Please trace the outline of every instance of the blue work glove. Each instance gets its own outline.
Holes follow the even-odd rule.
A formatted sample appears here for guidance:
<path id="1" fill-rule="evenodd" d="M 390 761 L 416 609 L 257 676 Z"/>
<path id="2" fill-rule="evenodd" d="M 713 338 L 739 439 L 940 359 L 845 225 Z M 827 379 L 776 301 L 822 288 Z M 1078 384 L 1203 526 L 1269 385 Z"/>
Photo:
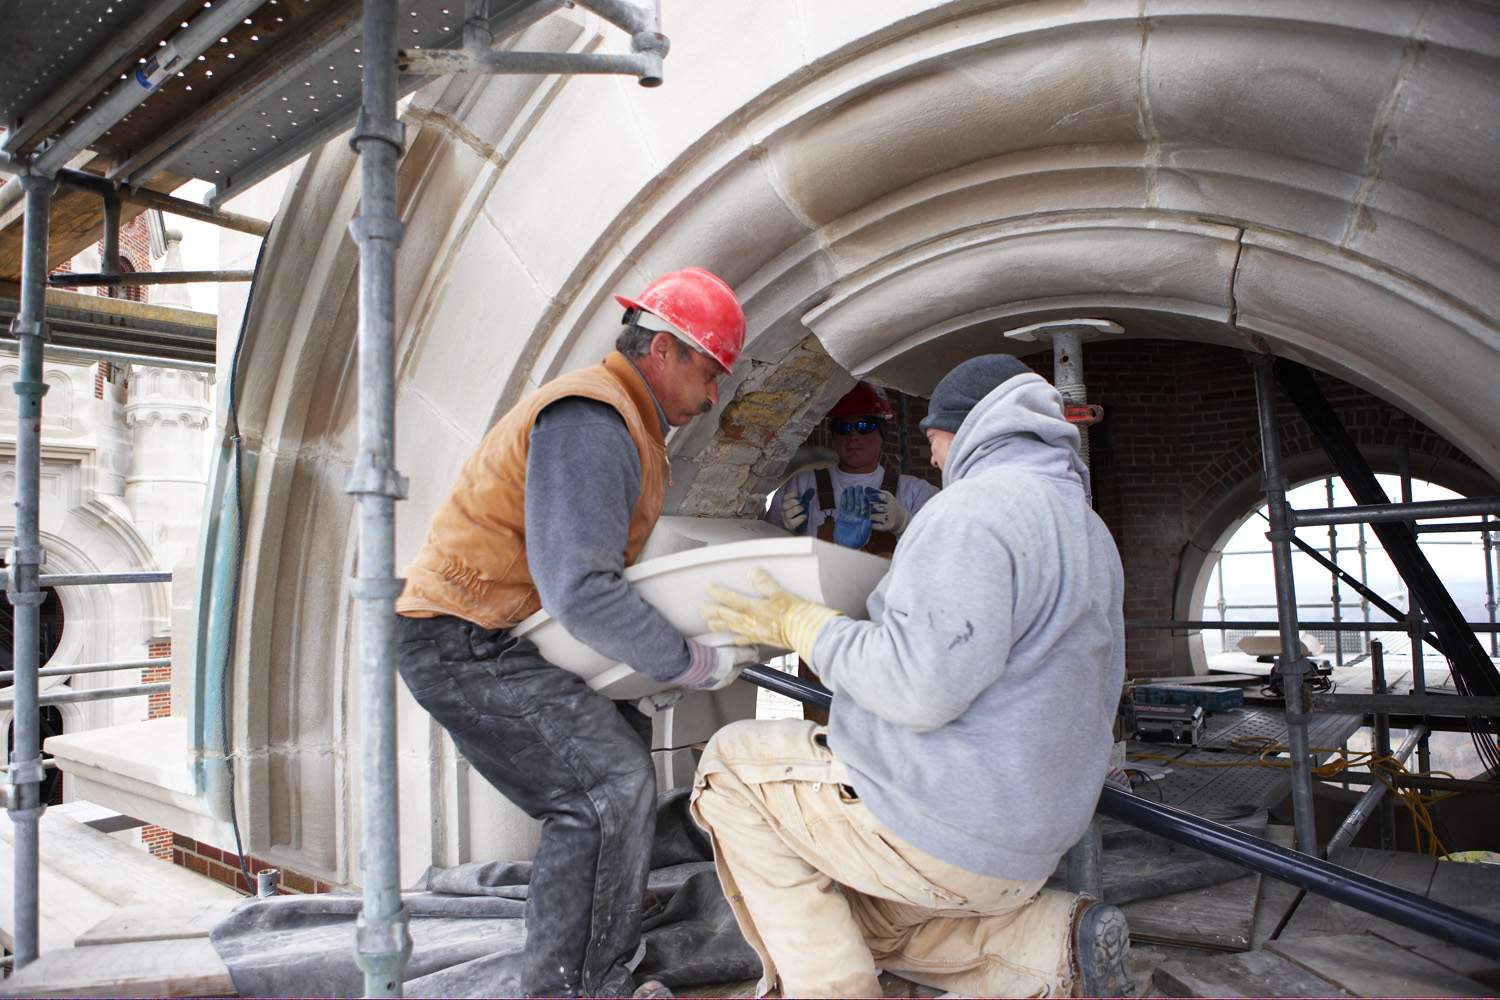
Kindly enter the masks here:
<path id="1" fill-rule="evenodd" d="M 843 490 L 834 518 L 834 542 L 842 546 L 857 549 L 863 548 L 870 538 L 872 530 L 870 493 L 875 491 L 859 486 L 848 486 Z"/>

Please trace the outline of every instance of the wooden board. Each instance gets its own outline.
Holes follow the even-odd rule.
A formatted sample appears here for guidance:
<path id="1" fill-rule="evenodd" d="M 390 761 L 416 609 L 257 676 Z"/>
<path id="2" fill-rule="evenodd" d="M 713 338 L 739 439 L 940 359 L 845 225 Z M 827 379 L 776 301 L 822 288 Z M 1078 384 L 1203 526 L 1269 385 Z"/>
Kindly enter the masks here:
<path id="1" fill-rule="evenodd" d="M 1216 885 L 1127 904 L 1122 908 L 1127 917 L 1132 940 L 1225 951 L 1247 951 L 1251 946 L 1252 930 L 1261 876 L 1252 875 Z"/>
<path id="2" fill-rule="evenodd" d="M 1167 961 L 1158 966 L 1153 978 L 1153 984 L 1167 996 L 1182 997 L 1303 997 L 1307 996 L 1334 997 L 1350 996 L 1331 982 L 1296 965 L 1279 955 L 1264 951 L 1255 951 L 1242 954 L 1198 957 Z"/>
<path id="3" fill-rule="evenodd" d="M 1407 949 L 1392 947 L 1389 942 L 1370 934 L 1344 934 L 1278 940 L 1268 943 L 1267 949 L 1354 995 L 1374 997 L 1483 996 L 1491 992 L 1483 984 L 1454 972 Z"/>
<path id="4" fill-rule="evenodd" d="M 1395 944 L 1414 951 L 1456 973 L 1493 987 L 1500 987 L 1500 956 L 1484 956 L 1463 948 L 1432 938 L 1406 927 L 1395 927 L 1378 931 L 1380 937 Z M 1500 923 L 1500 902 L 1481 906 L 1463 905 L 1464 910 Z M 1440 863 L 1439 872 L 1446 865 L 1454 863 Z M 1440 898 L 1434 893 L 1431 898 Z"/>
<path id="5" fill-rule="evenodd" d="M 1297 902 L 1302 891 L 1297 887 L 1273 878 L 1262 877 L 1252 924 L 1251 947 L 1258 950 L 1279 929 Z M 1293 849 L 1295 838 L 1294 831 L 1291 826 L 1274 824 L 1267 827 L 1266 839 L 1282 848 Z"/>
<path id="6" fill-rule="evenodd" d="M 137 941 L 206 938 L 217 923 L 224 919 L 237 903 L 233 900 L 221 903 L 189 908 L 164 907 L 160 905 L 141 905 L 120 908 L 78 937 L 75 943 L 77 947 L 99 946 Z"/>
<path id="7" fill-rule="evenodd" d="M 1425 896 L 1433 879 L 1438 862 L 1430 856 L 1352 847 L 1337 849 L 1328 859 L 1333 863 L 1408 890 L 1418 895 Z M 1295 940 L 1326 934 L 1343 934 L 1355 927 L 1375 932 L 1401 929 L 1398 925 L 1309 892 L 1304 898 L 1278 939 Z"/>
<path id="8" fill-rule="evenodd" d="M 233 996 L 236 992 L 228 970 L 207 938 L 116 944 L 61 950 L 44 955 L 2 984 L 6 995 L 37 997 L 82 997 Z"/>

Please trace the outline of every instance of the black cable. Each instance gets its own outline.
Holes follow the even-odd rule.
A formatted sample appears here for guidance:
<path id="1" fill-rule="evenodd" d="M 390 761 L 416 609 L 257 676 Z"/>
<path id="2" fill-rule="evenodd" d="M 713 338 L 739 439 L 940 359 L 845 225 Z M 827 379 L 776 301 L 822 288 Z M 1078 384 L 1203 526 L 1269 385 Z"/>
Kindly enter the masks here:
<path id="1" fill-rule="evenodd" d="M 234 837 L 238 866 L 250 895 L 257 895 L 257 888 L 246 863 L 237 816 L 234 767 L 230 750 L 229 691 L 240 583 L 244 540 L 243 523 L 244 515 L 241 493 L 241 439 L 237 416 L 236 386 L 241 354 L 258 280 L 270 235 L 268 230 L 261 243 L 252 275 L 250 289 L 232 357 L 226 389 L 226 415 L 232 475 L 229 486 L 236 512 L 235 523 L 234 560 L 236 568 L 227 609 L 228 620 L 223 667 L 224 682 L 221 692 L 221 733 L 223 760 L 226 768 L 229 816 Z"/>

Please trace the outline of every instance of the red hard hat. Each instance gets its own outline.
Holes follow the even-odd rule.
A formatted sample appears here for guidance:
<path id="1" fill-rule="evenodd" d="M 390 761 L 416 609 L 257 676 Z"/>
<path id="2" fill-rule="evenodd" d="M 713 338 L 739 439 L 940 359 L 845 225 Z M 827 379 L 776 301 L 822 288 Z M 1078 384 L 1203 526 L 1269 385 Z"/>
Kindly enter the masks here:
<path id="1" fill-rule="evenodd" d="M 827 415 L 830 418 L 856 418 L 864 416 L 878 416 L 884 419 L 893 419 L 894 411 L 890 404 L 877 388 L 868 382 L 860 381 L 834 405 Z"/>
<path id="2" fill-rule="evenodd" d="M 617 302 L 627 309 L 641 310 L 665 320 L 718 362 L 727 372 L 731 370 L 743 348 L 746 324 L 743 311 L 730 286 L 717 276 L 700 267 L 691 267 L 663 275 L 655 280 L 636 299 L 615 295 Z"/>

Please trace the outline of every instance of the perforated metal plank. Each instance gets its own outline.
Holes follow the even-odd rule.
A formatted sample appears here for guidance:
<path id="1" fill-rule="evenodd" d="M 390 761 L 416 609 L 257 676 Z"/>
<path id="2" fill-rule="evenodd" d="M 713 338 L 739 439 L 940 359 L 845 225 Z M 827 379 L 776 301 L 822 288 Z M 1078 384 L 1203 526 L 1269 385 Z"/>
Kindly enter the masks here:
<path id="1" fill-rule="evenodd" d="M 1159 791 L 1163 801 L 1195 812 L 1226 804 L 1247 804 L 1270 807 L 1286 795 L 1291 774 L 1287 769 L 1256 766 L 1254 752 L 1234 747 L 1233 740 L 1243 737 L 1286 743 L 1287 727 L 1282 712 L 1268 709 L 1246 709 L 1235 712 L 1217 713 L 1209 722 L 1203 743 L 1198 748 L 1184 749 L 1175 756 L 1172 773 L 1141 792 L 1147 796 Z M 1309 730 L 1309 744 L 1315 748 L 1336 748 L 1363 723 L 1359 715 L 1316 715 Z M 1197 767 L 1191 765 L 1221 765 L 1242 762 L 1244 767 Z M 1148 744 L 1134 744 L 1132 751 L 1149 753 Z M 1328 756 L 1317 754 L 1320 761 Z"/>
<path id="2" fill-rule="evenodd" d="M 216 201 L 303 155 L 310 147 L 352 126 L 358 108 L 363 61 L 359 20 L 351 17 L 343 26 L 281 67 L 276 76 L 263 80 L 245 100 L 163 156 L 155 166 L 175 174 L 200 178 L 216 184 Z M 408 49 L 447 47 L 461 42 L 463 0 L 409 0 L 400 6 L 398 34 L 400 47 Z M 511 3 L 493 3 L 492 23 L 501 24 L 520 9 L 531 6 L 534 0 L 515 0 Z M 269 0 L 263 11 L 274 18 L 272 2 L 283 9 L 299 0 Z M 402 89 L 407 92 L 424 82 L 424 78 L 402 77 Z"/>
<path id="3" fill-rule="evenodd" d="M 153 5 L 151 0 L 96 0 L 90 4 L 73 0 L 11 0 L 4 7 L 5 26 L 0 35 L 0 126 L 13 129 L 35 105 L 77 73 L 98 51 Z"/>

